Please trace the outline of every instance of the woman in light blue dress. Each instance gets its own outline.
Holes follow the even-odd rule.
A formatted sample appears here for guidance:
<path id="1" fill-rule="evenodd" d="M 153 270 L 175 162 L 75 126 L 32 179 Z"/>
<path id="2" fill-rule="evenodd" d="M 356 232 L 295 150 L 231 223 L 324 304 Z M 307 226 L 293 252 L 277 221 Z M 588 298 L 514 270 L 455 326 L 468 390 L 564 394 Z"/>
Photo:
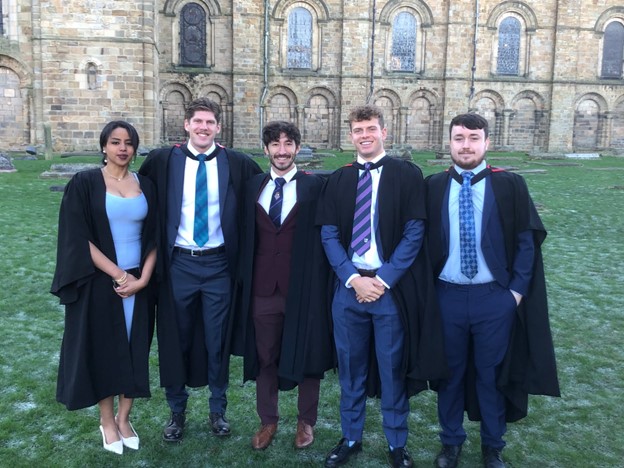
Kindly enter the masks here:
<path id="1" fill-rule="evenodd" d="M 104 449 L 121 455 L 124 448 L 139 449 L 139 438 L 129 419 L 134 397 L 150 397 L 148 360 L 154 320 L 153 293 L 149 286 L 155 263 L 156 204 L 154 187 L 149 180 L 128 170 L 139 144 L 138 134 L 132 125 L 123 121 L 114 121 L 105 126 L 100 136 L 100 144 L 103 155 L 103 168 L 78 172 L 67 185 L 60 207 L 57 262 L 52 291 L 65 306 L 65 327 L 60 359 L 57 387 L 57 400 L 73 410 L 98 404 L 100 411 L 100 430 Z M 115 397 L 117 397 L 117 412 L 115 416 Z"/>

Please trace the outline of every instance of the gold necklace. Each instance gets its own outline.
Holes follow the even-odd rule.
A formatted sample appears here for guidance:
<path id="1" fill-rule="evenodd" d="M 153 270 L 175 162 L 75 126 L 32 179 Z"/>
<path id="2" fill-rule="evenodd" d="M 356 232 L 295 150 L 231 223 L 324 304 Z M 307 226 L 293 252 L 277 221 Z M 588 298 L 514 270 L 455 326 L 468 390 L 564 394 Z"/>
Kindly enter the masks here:
<path id="1" fill-rule="evenodd" d="M 120 182 L 124 179 L 129 175 L 129 172 L 127 171 L 124 176 L 121 177 L 117 177 L 113 175 L 108 172 L 105 166 L 101 168 L 104 170 L 103 171 L 110 177 Z"/>

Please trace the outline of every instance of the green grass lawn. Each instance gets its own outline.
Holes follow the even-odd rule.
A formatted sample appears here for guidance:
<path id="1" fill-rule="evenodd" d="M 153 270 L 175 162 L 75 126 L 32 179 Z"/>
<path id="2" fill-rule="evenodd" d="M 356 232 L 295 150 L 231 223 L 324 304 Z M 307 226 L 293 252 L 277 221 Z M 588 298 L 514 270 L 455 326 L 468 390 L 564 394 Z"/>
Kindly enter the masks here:
<path id="1" fill-rule="evenodd" d="M 14 160 L 18 173 L 0 174 L 0 277 L 3 283 L 0 295 L 0 380 L 0 466 L 59 467 L 123 466 L 146 467 L 173 466 L 211 467 L 232 466 L 288 467 L 295 466 L 321 466 L 326 453 L 340 438 L 337 376 L 330 372 L 322 383 L 316 441 L 310 449 L 297 452 L 292 446 L 296 421 L 296 400 L 292 392 L 281 394 L 282 419 L 275 443 L 264 452 L 253 452 L 249 442 L 258 425 L 253 381 L 242 385 L 240 358 L 232 358 L 228 415 L 233 427 L 233 435 L 225 440 L 210 436 L 207 424 L 207 389 L 191 391 L 185 440 L 172 446 L 161 441 L 161 430 L 169 412 L 158 382 L 158 364 L 154 345 L 151 356 L 152 399 L 135 401 L 133 423 L 142 440 L 139 452 L 127 451 L 121 457 L 102 450 L 97 408 L 69 412 L 55 401 L 56 372 L 63 326 L 63 310 L 56 298 L 48 293 L 54 267 L 58 210 L 61 194 L 49 189 L 64 182 L 39 177 L 53 162 L 99 162 L 94 157 L 46 161 Z M 624 431 L 620 428 L 624 415 L 624 293 L 624 159 L 607 157 L 596 160 L 530 160 L 520 155 L 492 154 L 489 160 L 493 165 L 515 168 L 523 173 L 549 233 L 544 250 L 551 317 L 563 398 L 531 397 L 529 417 L 509 426 L 505 458 L 512 467 L 616 467 L 624 464 Z M 435 393 L 425 392 L 411 399 L 410 434 L 408 446 L 417 467 L 431 466 L 438 449 Z M 363 452 L 350 466 L 365 467 L 384 466 L 386 452 L 378 401 L 369 401 Z M 469 436 L 462 455 L 461 467 L 480 467 L 480 443 L 477 424 L 466 423 Z M 426 175 L 446 168 L 433 163 L 430 152 L 414 155 Z M 349 161 L 353 155 L 345 154 L 326 158 L 325 167 L 331 170 Z"/>

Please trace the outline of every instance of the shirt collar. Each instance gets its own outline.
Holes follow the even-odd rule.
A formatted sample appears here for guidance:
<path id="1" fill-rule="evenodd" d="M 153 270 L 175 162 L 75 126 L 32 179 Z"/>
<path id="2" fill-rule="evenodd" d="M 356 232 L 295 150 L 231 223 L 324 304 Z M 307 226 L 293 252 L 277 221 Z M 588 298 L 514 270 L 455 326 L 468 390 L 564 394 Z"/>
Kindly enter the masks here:
<path id="1" fill-rule="evenodd" d="M 357 162 L 363 165 L 368 162 L 375 163 L 379 162 L 382 158 L 386 156 L 386 152 L 384 151 L 379 155 L 371 160 L 366 160 L 363 158 L 358 154 L 357 157 Z"/>
<path id="2" fill-rule="evenodd" d="M 484 159 L 478 166 L 473 169 L 469 170 L 468 171 L 473 173 L 475 175 L 487 168 L 487 163 Z M 456 163 L 454 166 L 457 173 L 461 175 L 461 173 L 468 170 L 459 167 Z"/>
<path id="3" fill-rule="evenodd" d="M 196 149 L 195 149 L 190 142 L 187 142 L 187 147 L 190 152 L 195 156 L 196 156 L 201 153 Z M 212 146 L 204 153 L 202 153 L 208 155 L 210 154 L 215 150 L 216 146 L 217 145 L 213 142 Z"/>
<path id="4" fill-rule="evenodd" d="M 270 173 L 272 181 L 276 179 L 275 178 L 281 177 L 285 179 L 286 183 L 290 182 L 296 173 L 297 171 L 296 165 L 293 165 L 293 166 L 289 172 L 284 175 L 280 176 L 275 173 L 272 167 L 271 168 Z"/>

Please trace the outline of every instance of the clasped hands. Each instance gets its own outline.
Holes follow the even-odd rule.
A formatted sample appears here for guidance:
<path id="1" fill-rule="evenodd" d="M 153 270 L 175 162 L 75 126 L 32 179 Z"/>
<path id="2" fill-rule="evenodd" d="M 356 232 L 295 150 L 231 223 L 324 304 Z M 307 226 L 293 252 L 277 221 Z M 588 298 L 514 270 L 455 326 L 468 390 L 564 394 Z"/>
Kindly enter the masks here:
<path id="1" fill-rule="evenodd" d="M 351 280 L 350 284 L 356 292 L 356 300 L 360 303 L 364 303 L 373 302 L 379 299 L 384 294 L 386 289 L 383 283 L 376 278 L 367 277 L 363 277 L 355 277 Z"/>
<path id="2" fill-rule="evenodd" d="M 133 275 L 128 272 L 125 276 L 125 280 L 122 284 L 113 282 L 113 287 L 116 293 L 122 298 L 126 298 L 131 296 L 135 294 L 139 291 L 144 287 L 139 279 L 138 279 Z"/>

